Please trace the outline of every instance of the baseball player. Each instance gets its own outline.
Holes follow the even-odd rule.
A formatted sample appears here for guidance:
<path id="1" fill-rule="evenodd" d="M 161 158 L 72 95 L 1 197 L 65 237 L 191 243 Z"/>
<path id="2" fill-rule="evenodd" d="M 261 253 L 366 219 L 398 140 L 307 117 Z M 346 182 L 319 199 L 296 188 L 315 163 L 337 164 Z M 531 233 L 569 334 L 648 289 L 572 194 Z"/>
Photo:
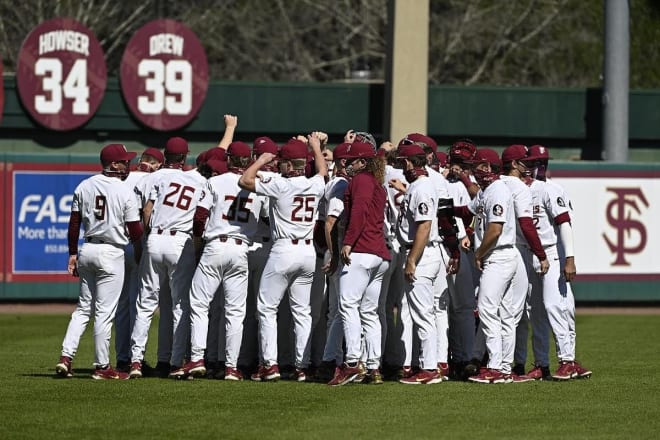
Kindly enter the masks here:
<path id="1" fill-rule="evenodd" d="M 258 169 L 275 159 L 271 153 L 264 153 L 247 169 L 239 181 L 241 188 L 269 197 L 269 215 L 273 244 L 261 278 L 257 306 L 259 325 L 261 364 L 258 371 L 250 377 L 257 381 L 277 380 L 280 376 L 277 360 L 277 309 L 288 287 L 290 306 L 295 324 L 295 373 L 297 381 L 306 381 L 308 373 L 304 370 L 309 366 L 309 352 L 311 328 L 310 291 L 315 266 L 315 251 L 312 240 L 318 202 L 323 193 L 327 171 L 321 151 L 318 137 L 310 135 L 308 139 L 314 153 L 317 174 L 309 179 L 305 175 L 307 145 L 303 142 L 293 139 L 281 148 L 278 165 L 282 176 L 262 179 L 257 178 Z"/>
<path id="2" fill-rule="evenodd" d="M 366 143 L 355 142 L 348 145 L 344 154 L 346 162 L 346 172 L 352 177 L 345 194 L 346 228 L 340 255 L 342 266 L 339 278 L 339 296 L 338 307 L 342 322 L 346 345 L 345 361 L 337 370 L 329 385 L 340 386 L 350 382 L 361 372 L 359 361 L 362 355 L 362 339 L 364 336 L 364 345 L 367 373 L 375 384 L 382 383 L 380 368 L 382 337 L 378 309 L 382 279 L 389 266 L 390 254 L 387 248 L 384 233 L 384 219 L 386 203 L 386 191 L 383 185 L 385 173 L 383 161 L 377 157 L 373 147 Z"/>
<path id="3" fill-rule="evenodd" d="M 172 371 L 169 376 L 176 377 L 184 375 L 181 371 L 188 345 L 190 328 L 189 317 L 189 291 L 196 262 L 192 238 L 192 221 L 200 191 L 206 181 L 199 173 L 184 172 L 183 168 L 189 151 L 187 142 L 178 136 L 168 140 L 165 150 L 165 162 L 162 169 L 155 173 L 151 182 L 153 186 L 144 210 L 144 223 L 148 226 L 150 233 L 147 239 L 147 251 L 141 267 L 141 285 L 138 299 L 136 320 L 132 331 L 131 358 L 131 377 L 137 378 L 142 376 L 141 365 L 144 358 L 149 329 L 153 315 L 159 303 L 162 286 L 169 285 L 173 318 L 172 349 L 170 363 Z"/>
<path id="4" fill-rule="evenodd" d="M 207 340 L 209 305 L 221 284 L 224 295 L 225 349 L 225 365 L 224 380 L 241 381 L 243 377 L 237 366 L 243 330 L 248 283 L 248 271 L 247 252 L 262 212 L 263 198 L 238 186 L 238 181 L 251 158 L 250 148 L 246 143 L 236 141 L 231 143 L 227 151 L 229 172 L 213 177 L 207 182 L 197 206 L 193 222 L 193 232 L 196 252 L 201 257 L 193 278 L 190 292 L 191 324 L 191 360 L 182 367 L 183 375 L 194 374 L 205 375 L 204 352 Z"/>
<path id="5" fill-rule="evenodd" d="M 117 307 L 115 319 L 115 339 L 116 365 L 117 369 L 128 373 L 130 368 L 130 342 L 132 326 L 135 320 L 139 278 L 138 269 L 132 246 L 125 246 L 125 275 L 122 290 Z M 142 154 L 136 170 L 131 172 L 124 181 L 128 191 L 133 191 L 136 197 L 137 205 L 141 214 L 143 206 L 143 200 L 142 195 L 144 191 L 143 187 L 145 183 L 141 181 L 148 175 L 160 168 L 164 160 L 163 154 L 158 148 L 149 147 Z"/>
<path id="6" fill-rule="evenodd" d="M 570 214 L 571 204 L 563 188 L 554 181 L 545 179 L 549 156 L 547 148 L 540 145 L 533 145 L 530 149 L 526 164 L 533 172 L 535 179 L 530 181 L 530 187 L 535 197 L 534 215 L 541 240 L 550 258 L 550 271 L 541 279 L 533 277 L 530 311 L 533 333 L 532 343 L 535 359 L 535 367 L 526 375 L 534 379 L 548 378 L 549 369 L 549 328 L 551 328 L 555 337 L 559 367 L 551 376 L 556 380 L 567 380 L 573 378 L 588 378 L 593 373 L 575 360 L 575 304 L 570 284 L 576 273 L 574 259 L 572 231 Z M 526 350 L 526 325 L 522 330 L 517 346 L 516 363 L 524 365 Z M 521 346 L 524 337 L 525 347 Z"/>
<path id="7" fill-rule="evenodd" d="M 514 332 L 514 316 L 512 308 L 512 300 L 508 287 L 515 275 L 518 264 L 519 253 L 515 245 L 515 235 L 516 231 L 513 199 L 506 185 L 493 170 L 493 164 L 499 163 L 500 159 L 496 152 L 489 149 L 483 148 L 477 151 L 473 160 L 474 167 L 472 172 L 482 190 L 468 205 L 469 212 L 477 216 L 478 222 L 475 233 L 475 262 L 481 273 L 479 284 L 478 309 L 488 354 L 488 365 L 477 375 L 468 380 L 479 383 L 502 383 L 511 382 L 511 365 L 503 360 L 504 336 Z"/>
<path id="8" fill-rule="evenodd" d="M 80 276 L 80 293 L 77 307 L 72 314 L 63 342 L 61 356 L 55 368 L 56 374 L 63 377 L 72 377 L 72 361 L 77 351 L 81 337 L 91 317 L 94 319 L 95 369 L 92 379 L 126 379 L 129 375 L 111 368 L 109 350 L 112 326 L 124 278 L 124 248 L 129 242 L 125 230 L 129 232 L 130 241 L 136 246 L 135 253 L 136 260 L 140 259 L 142 230 L 137 203 L 133 195 L 122 183 L 129 173 L 129 163 L 137 154 L 127 151 L 123 144 L 109 144 L 102 149 L 99 157 L 104 171 L 83 181 L 75 188 L 68 228 L 68 243 L 69 249 L 68 272 L 75 276 Z M 84 227 L 84 242 L 78 255 L 78 240 L 81 223 Z"/>
<path id="9" fill-rule="evenodd" d="M 451 204 L 445 209 L 448 198 L 448 193 L 441 193 L 429 178 L 426 166 L 426 155 L 422 147 L 408 139 L 404 139 L 398 146 L 398 165 L 403 168 L 405 178 L 411 184 L 406 190 L 400 181 L 393 180 L 389 183 L 405 193 L 397 225 L 398 239 L 407 251 L 404 273 L 406 281 L 404 289 L 420 345 L 419 364 L 420 370 L 414 375 L 400 379 L 401 384 L 434 384 L 443 381 L 437 366 L 437 331 L 435 323 L 434 294 L 433 287 L 440 272 L 442 258 L 439 246 L 439 222 L 441 222 L 442 234 L 448 243 L 453 242 L 452 257 L 447 263 L 447 271 L 454 274 L 458 268 L 458 250 L 455 232 L 449 225 L 451 214 Z"/>

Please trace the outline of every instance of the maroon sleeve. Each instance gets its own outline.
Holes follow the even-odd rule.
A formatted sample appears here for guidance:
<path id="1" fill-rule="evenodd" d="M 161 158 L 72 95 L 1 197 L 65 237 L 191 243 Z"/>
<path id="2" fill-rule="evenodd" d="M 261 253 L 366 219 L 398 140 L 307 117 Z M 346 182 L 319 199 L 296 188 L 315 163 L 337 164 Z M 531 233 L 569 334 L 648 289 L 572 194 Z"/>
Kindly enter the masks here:
<path id="1" fill-rule="evenodd" d="M 198 206 L 196 209 L 193 220 L 193 235 L 196 237 L 201 237 L 203 234 L 205 228 L 206 222 L 209 216 L 209 210 L 203 207 Z"/>
<path id="2" fill-rule="evenodd" d="M 570 216 L 568 212 L 564 212 L 566 213 L 563 213 L 554 218 L 554 221 L 556 225 L 559 225 L 566 222 L 571 222 L 571 220 Z"/>
<path id="3" fill-rule="evenodd" d="M 129 233 L 129 238 L 131 242 L 135 242 L 140 240 L 143 235 L 143 229 L 141 221 L 135 221 L 125 223 Z"/>
<path id="4" fill-rule="evenodd" d="M 460 217 L 466 227 L 470 225 L 474 214 L 469 210 L 467 206 L 454 206 L 453 208 L 454 216 Z"/>
<path id="5" fill-rule="evenodd" d="M 357 174 L 351 181 L 347 190 L 347 196 L 345 199 L 349 200 L 350 205 L 346 203 L 345 208 L 348 214 L 348 222 L 343 243 L 354 247 L 361 233 L 365 226 L 368 216 L 368 210 L 372 196 L 375 190 L 372 184 L 372 180 L 367 178 L 362 178 L 367 174 Z"/>
<path id="6" fill-rule="evenodd" d="M 547 257 L 545 253 L 536 229 L 534 225 L 531 217 L 521 217 L 517 219 L 523 234 L 534 254 L 538 257 L 540 261 L 545 260 Z"/>
<path id="7" fill-rule="evenodd" d="M 77 255 L 78 251 L 78 240 L 80 231 L 80 227 L 82 222 L 82 214 L 78 211 L 72 211 L 70 215 L 69 223 L 68 228 L 68 241 L 69 255 Z"/>

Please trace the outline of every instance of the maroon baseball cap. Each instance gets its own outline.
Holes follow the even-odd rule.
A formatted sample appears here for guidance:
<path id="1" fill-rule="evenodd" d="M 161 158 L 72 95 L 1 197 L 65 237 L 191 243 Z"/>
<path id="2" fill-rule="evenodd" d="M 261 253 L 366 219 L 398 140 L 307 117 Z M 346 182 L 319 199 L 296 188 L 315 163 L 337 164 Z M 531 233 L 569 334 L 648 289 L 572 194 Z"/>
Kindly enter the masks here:
<path id="1" fill-rule="evenodd" d="M 107 164 L 113 162 L 119 162 L 130 161 L 136 157 L 137 153 L 127 151 L 125 145 L 121 144 L 109 144 L 104 147 L 101 151 L 100 155 L 100 159 L 103 164 Z"/>
<path id="2" fill-rule="evenodd" d="M 278 153 L 278 147 L 276 143 L 270 138 L 266 136 L 262 136 L 254 140 L 253 146 L 253 150 L 254 154 L 259 155 L 264 154 L 262 153 L 268 152 L 277 155 Z"/>
<path id="3" fill-rule="evenodd" d="M 226 161 L 226 157 L 227 153 L 225 149 L 218 147 L 214 147 L 204 152 L 206 161 L 213 159 L 221 160 L 222 161 Z"/>
<path id="4" fill-rule="evenodd" d="M 500 167 L 502 166 L 502 162 L 498 154 L 495 150 L 488 148 L 481 148 L 477 150 L 477 151 L 473 159 L 469 162 L 475 165 L 482 163 L 488 163 Z"/>
<path id="5" fill-rule="evenodd" d="M 525 159 L 528 155 L 529 150 L 527 146 L 519 144 L 511 145 L 503 150 L 501 157 L 502 162 L 510 162 L 514 160 L 521 160 Z"/>
<path id="6" fill-rule="evenodd" d="M 246 143 L 239 141 L 233 141 L 229 146 L 226 153 L 228 156 L 241 157 L 251 157 L 251 151 L 250 147 Z"/>
<path id="7" fill-rule="evenodd" d="M 162 152 L 157 148 L 153 147 L 149 147 L 141 154 L 144 155 L 148 155 L 152 157 L 158 161 L 159 163 L 163 163 L 164 161 L 164 156 Z"/>
<path id="8" fill-rule="evenodd" d="M 186 140 L 180 137 L 172 137 L 167 141 L 165 149 L 165 153 L 174 154 L 187 154 L 189 151 L 188 144 Z"/>
<path id="9" fill-rule="evenodd" d="M 403 144 L 400 143 L 397 149 L 397 157 L 425 156 L 425 153 L 422 147 L 418 145 L 413 143 Z"/>
<path id="10" fill-rule="evenodd" d="M 529 149 L 528 158 L 527 156 L 526 160 L 546 160 L 553 159 L 549 155 L 548 149 L 544 146 L 536 144 L 538 145 L 532 145 Z"/>
<path id="11" fill-rule="evenodd" d="M 349 143 L 342 143 L 335 147 L 333 151 L 333 159 L 337 160 L 338 159 L 345 159 L 348 157 L 347 154 L 347 150 L 349 145 L 352 145 Z"/>
<path id="12" fill-rule="evenodd" d="M 280 157 L 285 160 L 298 159 L 306 159 L 308 151 L 307 145 L 303 142 L 297 139 L 290 139 L 281 149 L 279 153 Z"/>
<path id="13" fill-rule="evenodd" d="M 228 166 L 226 161 L 224 161 L 216 159 L 211 159 L 206 162 L 206 163 L 211 169 L 214 172 L 218 174 L 223 174 L 227 172 L 228 172 Z"/>
<path id="14" fill-rule="evenodd" d="M 432 149 L 434 153 L 437 151 L 437 144 L 431 137 L 418 133 L 411 133 L 405 137 L 415 143 L 423 144 Z"/>
<path id="15" fill-rule="evenodd" d="M 446 153 L 439 151 L 435 153 L 436 155 L 437 160 L 441 167 L 445 167 L 447 164 L 448 160 L 448 156 Z"/>
<path id="16" fill-rule="evenodd" d="M 463 139 L 458 141 L 451 145 L 449 149 L 449 156 L 452 161 L 467 161 L 472 160 L 477 150 L 476 146 L 472 141 Z"/>
<path id="17" fill-rule="evenodd" d="M 346 150 L 344 154 L 344 158 L 350 159 L 359 158 L 372 158 L 376 156 L 376 152 L 371 144 L 363 142 L 354 142 L 347 145 Z"/>

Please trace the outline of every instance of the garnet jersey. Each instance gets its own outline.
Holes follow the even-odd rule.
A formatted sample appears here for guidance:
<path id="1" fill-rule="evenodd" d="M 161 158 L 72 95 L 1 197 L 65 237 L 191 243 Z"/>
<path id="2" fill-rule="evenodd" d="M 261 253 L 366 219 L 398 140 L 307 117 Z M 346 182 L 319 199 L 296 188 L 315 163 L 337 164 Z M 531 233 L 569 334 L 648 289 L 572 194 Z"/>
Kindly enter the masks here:
<path id="1" fill-rule="evenodd" d="M 311 178 L 299 176 L 289 178 L 281 177 L 266 177 L 255 181 L 256 194 L 269 196 L 269 212 L 271 235 L 274 241 L 281 239 L 312 239 L 314 227 L 317 217 L 317 209 L 319 200 L 323 194 L 325 186 L 324 178 L 318 174 Z"/>
<path id="2" fill-rule="evenodd" d="M 254 235 L 256 234 L 260 217 L 267 215 L 264 211 L 264 197 L 238 187 L 239 174 L 229 172 L 224 174 L 212 177 L 207 181 L 197 205 L 208 210 L 209 214 L 203 237 L 208 241 L 222 235 L 244 240 L 251 244 Z"/>
<path id="3" fill-rule="evenodd" d="M 118 178 L 98 174 L 82 181 L 75 189 L 72 204 L 72 212 L 80 212 L 84 229 L 84 235 L 86 239 L 96 239 L 104 242 L 123 246 L 129 243 L 125 230 L 125 223 L 140 220 L 138 207 L 134 196 Z"/>
<path id="4" fill-rule="evenodd" d="M 476 196 L 468 205 L 471 212 L 477 216 L 477 226 L 475 232 L 475 246 L 479 247 L 489 224 L 493 222 L 502 223 L 503 227 L 502 232 L 497 241 L 494 248 L 514 245 L 516 240 L 516 221 L 514 212 L 513 199 L 511 193 L 504 182 L 498 179 L 492 183 L 484 190 L 480 190 Z"/>
<path id="5" fill-rule="evenodd" d="M 149 177 L 151 189 L 149 199 L 155 202 L 150 223 L 152 229 L 172 230 L 192 233 L 192 221 L 201 190 L 206 180 L 197 173 L 190 173 L 177 169 L 166 168 L 157 171 Z"/>
<path id="6" fill-rule="evenodd" d="M 439 241 L 438 227 L 437 222 L 437 214 L 438 192 L 432 180 L 428 177 L 420 176 L 412 183 L 409 186 L 401 204 L 400 212 L 397 223 L 397 236 L 400 243 L 404 246 L 412 245 L 417 231 L 418 222 L 431 221 L 431 228 L 429 236 L 429 242 L 435 242 Z"/>

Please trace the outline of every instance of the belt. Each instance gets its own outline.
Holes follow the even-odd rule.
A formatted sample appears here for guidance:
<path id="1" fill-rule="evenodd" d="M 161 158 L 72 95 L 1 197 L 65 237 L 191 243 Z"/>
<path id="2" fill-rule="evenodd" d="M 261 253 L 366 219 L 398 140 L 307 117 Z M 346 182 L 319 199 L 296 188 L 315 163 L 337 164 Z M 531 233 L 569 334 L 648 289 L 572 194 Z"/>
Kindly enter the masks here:
<path id="1" fill-rule="evenodd" d="M 178 234 L 190 235 L 186 232 L 177 230 L 169 229 L 164 229 L 158 228 L 154 230 L 155 233 L 159 235 L 168 235 L 174 236 Z"/>
<path id="2" fill-rule="evenodd" d="M 501 245 L 503 246 L 498 246 L 492 249 L 492 250 L 509 249 L 514 247 L 514 245 Z"/>
<path id="3" fill-rule="evenodd" d="M 426 246 L 424 247 L 436 247 L 440 244 L 436 242 L 428 242 Z M 413 249 L 412 248 L 413 244 L 407 244 L 403 247 L 407 250 Z"/>
<path id="4" fill-rule="evenodd" d="M 229 242 L 227 241 L 232 240 L 234 241 L 236 245 L 241 245 L 245 242 L 242 239 L 230 237 L 225 235 L 219 235 L 221 236 L 215 237 L 221 242 Z"/>
<path id="5" fill-rule="evenodd" d="M 104 244 L 110 244 L 110 243 L 100 239 L 93 237 L 86 237 L 85 240 L 87 243 Z"/>
<path id="6" fill-rule="evenodd" d="M 302 244 L 309 245 L 311 244 L 312 240 L 310 239 L 303 239 L 305 240 L 299 239 L 291 239 L 291 243 L 294 245 Z"/>

